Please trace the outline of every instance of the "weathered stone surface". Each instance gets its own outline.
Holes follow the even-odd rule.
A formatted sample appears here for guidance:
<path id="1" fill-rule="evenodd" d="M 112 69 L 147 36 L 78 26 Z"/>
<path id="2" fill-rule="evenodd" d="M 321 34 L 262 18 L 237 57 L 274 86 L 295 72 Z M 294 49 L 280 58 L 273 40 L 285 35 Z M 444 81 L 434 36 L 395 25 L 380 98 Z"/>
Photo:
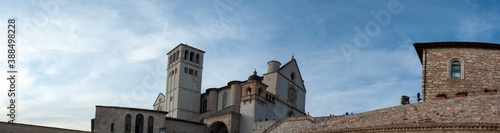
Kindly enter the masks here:
<path id="1" fill-rule="evenodd" d="M 225 109 L 215 113 L 212 115 L 205 118 L 204 124 L 207 125 L 207 132 L 213 132 L 214 128 L 216 128 L 217 127 L 213 127 L 215 123 L 223 123 L 226 127 L 229 133 L 234 133 L 239 132 L 240 126 L 240 120 L 241 114 L 234 112 L 233 111 L 233 107 L 228 107 L 230 108 L 225 108 Z"/>
<path id="2" fill-rule="evenodd" d="M 111 124 L 114 124 L 113 131 L 116 132 L 125 132 L 125 127 L 126 115 L 130 113 L 131 119 L 131 132 L 135 132 L 136 118 L 139 114 L 143 116 L 143 132 L 147 132 L 148 120 L 150 116 L 152 117 L 154 122 L 153 127 L 154 132 L 159 132 L 160 128 L 165 126 L 165 115 L 167 112 L 151 110 L 132 108 L 123 107 L 107 106 L 96 106 L 95 122 L 94 127 L 94 132 L 111 132 Z"/>
<path id="3" fill-rule="evenodd" d="M 441 93 L 446 94 L 448 98 L 455 98 L 455 94 L 459 92 L 468 92 L 468 96 L 485 95 L 484 89 L 495 89 L 500 90 L 499 85 L 500 87 L 500 50 L 496 48 L 490 48 L 480 47 L 485 44 L 479 44 L 463 42 L 457 42 L 443 46 L 426 47 L 422 53 L 422 64 L 423 72 L 422 70 L 423 77 L 422 84 L 423 86 L 424 100 L 435 100 L 437 95 Z M 459 60 L 463 66 L 463 75 L 459 78 L 451 78 L 451 61 L 455 59 Z M 440 45 L 445 45 L 444 43 Z"/>
<path id="4" fill-rule="evenodd" d="M 376 110 L 358 114 L 335 117 L 328 119 L 322 118 L 323 121 L 315 120 L 316 124 L 303 124 L 308 120 L 283 122 L 283 124 L 271 132 L 345 132 L 349 131 L 362 132 L 447 132 L 485 132 L 489 131 L 500 132 L 500 116 L 499 112 L 500 104 L 500 95 L 484 95 L 482 96 L 471 96 L 464 98 L 459 98 L 443 100 L 438 100 L 418 103 L 398 106 Z"/>
<path id="5" fill-rule="evenodd" d="M 0 122 L 0 132 L 13 133 L 89 133 L 91 132 L 75 130 L 67 129 L 52 127 L 43 126 L 24 124 L 17 124 L 19 123 L 13 124 L 4 122 Z"/>

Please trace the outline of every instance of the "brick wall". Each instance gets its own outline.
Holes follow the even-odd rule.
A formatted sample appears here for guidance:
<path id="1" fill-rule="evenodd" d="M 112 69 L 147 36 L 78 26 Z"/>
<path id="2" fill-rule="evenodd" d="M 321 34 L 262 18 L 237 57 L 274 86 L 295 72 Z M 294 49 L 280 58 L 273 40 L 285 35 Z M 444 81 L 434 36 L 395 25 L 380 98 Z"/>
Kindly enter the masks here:
<path id="1" fill-rule="evenodd" d="M 484 88 L 500 90 L 500 50 L 474 47 L 453 47 L 444 47 L 426 48 L 423 52 L 423 69 L 424 67 L 423 76 L 423 85 L 426 84 L 426 88 L 421 91 L 425 93 L 425 100 L 436 100 L 436 95 L 441 93 L 445 94 L 450 98 L 454 98 L 456 93 L 465 91 L 469 92 L 469 95 L 484 95 Z M 451 60 L 455 58 L 462 60 L 461 65 L 464 65 L 464 72 L 463 79 L 456 79 L 450 78 L 451 72 L 449 72 Z"/>
<path id="2" fill-rule="evenodd" d="M 476 132 L 491 131 L 500 132 L 500 116 L 499 112 L 500 104 L 500 95 L 484 95 L 480 96 L 471 96 L 464 98 L 458 98 L 442 100 L 437 100 L 417 103 L 381 109 L 357 114 L 338 117 L 324 121 L 317 121 L 310 126 L 300 124 L 301 121 L 289 122 L 285 125 L 280 125 L 280 128 L 276 128 L 276 130 L 271 132 L 345 132 L 349 131 L 370 132 L 392 131 L 399 132 L 425 132 L 429 131 L 444 132 L 448 130 L 453 131 L 465 131 Z"/>

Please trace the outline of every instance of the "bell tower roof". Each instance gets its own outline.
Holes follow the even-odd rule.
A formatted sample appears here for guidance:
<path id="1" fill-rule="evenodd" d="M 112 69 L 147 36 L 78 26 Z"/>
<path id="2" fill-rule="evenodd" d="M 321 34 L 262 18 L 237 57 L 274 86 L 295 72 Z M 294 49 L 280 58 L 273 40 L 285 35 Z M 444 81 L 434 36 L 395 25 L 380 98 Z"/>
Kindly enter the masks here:
<path id="1" fill-rule="evenodd" d="M 258 77 L 256 70 L 253 72 L 253 75 L 249 76 L 248 80 L 252 80 L 261 81 L 261 79 L 259 75 Z"/>

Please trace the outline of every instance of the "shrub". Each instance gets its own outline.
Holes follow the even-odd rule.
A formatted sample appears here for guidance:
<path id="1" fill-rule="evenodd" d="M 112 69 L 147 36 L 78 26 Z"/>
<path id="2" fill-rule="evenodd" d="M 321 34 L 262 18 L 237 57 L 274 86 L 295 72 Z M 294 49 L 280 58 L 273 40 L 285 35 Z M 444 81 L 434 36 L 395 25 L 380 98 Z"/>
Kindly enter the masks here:
<path id="1" fill-rule="evenodd" d="M 484 92 L 489 92 L 493 91 L 496 92 L 497 90 L 496 89 L 490 90 L 486 88 L 485 90 L 484 88 Z"/>
<path id="2" fill-rule="evenodd" d="M 446 97 L 446 94 L 441 93 L 437 95 L 435 96 L 437 97 Z"/>

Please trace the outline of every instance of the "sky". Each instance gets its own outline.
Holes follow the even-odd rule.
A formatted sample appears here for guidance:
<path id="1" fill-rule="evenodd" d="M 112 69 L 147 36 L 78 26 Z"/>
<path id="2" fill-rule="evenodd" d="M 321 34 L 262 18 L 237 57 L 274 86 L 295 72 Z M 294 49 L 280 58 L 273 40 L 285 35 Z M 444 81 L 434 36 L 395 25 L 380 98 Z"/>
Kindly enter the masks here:
<path id="1" fill-rule="evenodd" d="M 267 71 L 267 61 L 276 60 L 284 64 L 294 56 L 297 61 L 306 89 L 306 112 L 313 116 L 339 115 L 348 112 L 358 113 L 400 105 L 401 95 L 415 96 L 422 89 L 422 68 L 412 43 L 419 42 L 462 41 L 500 43 L 500 1 L 494 0 L 473 1 L 463 0 L 330 0 L 303 1 L 295 0 L 256 1 L 244 0 L 213 0 L 197 1 L 175 0 L 142 0 L 132 1 L 76 0 L 71 2 L 62 0 L 30 1 L 4 1 L 0 6 L 0 39 L 3 45 L 0 49 L 2 74 L 7 78 L 7 20 L 15 17 L 17 31 L 16 60 L 18 72 L 16 95 L 16 122 L 90 131 L 90 120 L 95 117 L 95 105 L 118 106 L 151 109 L 158 94 L 165 92 L 167 53 L 181 42 L 205 51 L 202 81 L 202 93 L 208 88 L 225 86 L 231 80 L 246 80 L 255 69 L 260 76 Z M 8 121 L 8 80 L 1 81 L 0 102 L 0 121 Z"/>

